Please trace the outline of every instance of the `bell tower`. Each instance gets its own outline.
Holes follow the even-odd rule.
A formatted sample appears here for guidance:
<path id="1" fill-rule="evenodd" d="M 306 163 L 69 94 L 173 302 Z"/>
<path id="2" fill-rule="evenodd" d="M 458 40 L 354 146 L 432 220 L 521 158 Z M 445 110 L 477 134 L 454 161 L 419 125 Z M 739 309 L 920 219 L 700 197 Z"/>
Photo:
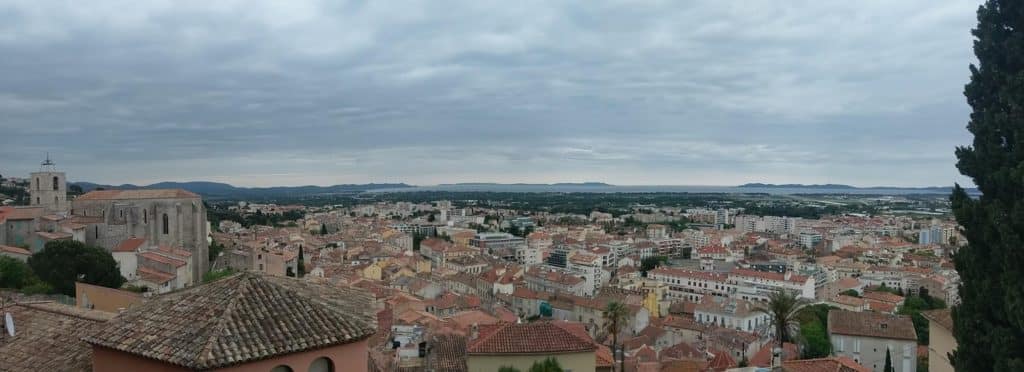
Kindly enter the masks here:
<path id="1" fill-rule="evenodd" d="M 46 158 L 41 164 L 40 171 L 31 173 L 30 192 L 30 205 L 35 206 L 42 206 L 47 214 L 60 214 L 68 212 L 67 191 L 65 173 L 57 171 L 55 164 L 50 158 L 48 152 Z"/>

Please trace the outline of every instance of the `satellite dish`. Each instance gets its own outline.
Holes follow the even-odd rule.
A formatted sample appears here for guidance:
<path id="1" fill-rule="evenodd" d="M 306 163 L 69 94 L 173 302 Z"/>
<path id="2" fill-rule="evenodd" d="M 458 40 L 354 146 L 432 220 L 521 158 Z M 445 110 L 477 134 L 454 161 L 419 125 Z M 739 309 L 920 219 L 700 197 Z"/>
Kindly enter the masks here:
<path id="1" fill-rule="evenodd" d="M 9 336 L 14 337 L 15 335 L 15 329 L 14 322 L 13 318 L 10 313 L 5 313 L 5 327 Z"/>

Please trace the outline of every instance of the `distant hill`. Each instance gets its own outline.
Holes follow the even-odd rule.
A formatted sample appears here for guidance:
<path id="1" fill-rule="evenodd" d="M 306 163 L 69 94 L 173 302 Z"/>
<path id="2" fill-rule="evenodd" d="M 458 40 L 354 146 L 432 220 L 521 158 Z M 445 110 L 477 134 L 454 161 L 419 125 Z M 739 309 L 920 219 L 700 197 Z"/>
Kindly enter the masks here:
<path id="1" fill-rule="evenodd" d="M 615 186 L 610 184 L 599 182 L 567 183 L 540 184 L 522 183 L 512 183 L 506 184 L 500 183 L 478 182 L 473 183 L 440 184 L 439 186 L 581 186 L 604 187 Z"/>
<path id="2" fill-rule="evenodd" d="M 142 186 L 130 184 L 114 185 L 105 185 L 88 182 L 75 182 L 71 185 L 77 185 L 87 192 L 98 188 L 109 189 L 162 189 L 169 188 L 182 189 L 199 194 L 206 198 L 216 199 L 235 198 L 276 198 L 314 195 L 355 193 L 369 190 L 403 188 L 413 187 L 403 183 L 395 184 L 346 184 L 327 186 L 295 186 L 261 187 L 256 188 L 238 187 L 224 183 L 201 181 L 193 181 L 189 182 L 163 182 Z"/>
<path id="3" fill-rule="evenodd" d="M 841 184 L 776 184 L 754 183 L 748 183 L 738 186 L 740 188 L 774 188 L 797 189 L 813 189 L 820 190 L 824 189 L 837 190 L 841 190 L 845 189 L 850 190 L 907 190 L 928 191 L 932 192 L 939 191 L 952 191 L 952 187 L 935 186 L 931 187 L 906 187 L 884 186 L 859 187 Z M 979 191 L 975 188 L 966 188 L 966 191 L 973 194 Z"/>

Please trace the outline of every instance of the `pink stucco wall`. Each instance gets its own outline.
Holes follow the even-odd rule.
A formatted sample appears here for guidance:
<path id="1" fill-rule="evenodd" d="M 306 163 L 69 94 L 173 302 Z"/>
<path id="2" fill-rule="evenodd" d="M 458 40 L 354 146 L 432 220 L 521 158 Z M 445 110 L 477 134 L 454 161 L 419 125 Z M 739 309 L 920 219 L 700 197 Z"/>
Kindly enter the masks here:
<path id="1" fill-rule="evenodd" d="M 313 361 L 320 357 L 326 357 L 334 363 L 335 371 L 341 371 L 366 372 L 368 364 L 368 340 L 361 341 L 315 350 L 295 353 L 274 358 L 217 369 L 218 372 L 238 372 L 261 371 L 268 372 L 273 368 L 280 365 L 286 365 L 296 372 L 306 372 Z M 141 371 L 170 372 L 188 371 L 187 369 L 169 364 L 106 348 L 93 346 L 93 372 L 100 372 Z"/>

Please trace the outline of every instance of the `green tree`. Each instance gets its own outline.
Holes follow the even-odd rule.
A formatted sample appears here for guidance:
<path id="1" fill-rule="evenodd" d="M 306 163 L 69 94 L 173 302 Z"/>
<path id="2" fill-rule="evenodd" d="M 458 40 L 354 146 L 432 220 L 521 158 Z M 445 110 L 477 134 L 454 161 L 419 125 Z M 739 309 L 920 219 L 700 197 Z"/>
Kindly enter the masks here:
<path id="1" fill-rule="evenodd" d="M 208 251 L 208 258 L 211 265 L 219 256 L 224 249 L 224 246 L 214 240 L 209 246 Z"/>
<path id="2" fill-rule="evenodd" d="M 646 278 L 647 272 L 657 267 L 662 264 L 666 263 L 669 259 L 665 256 L 651 256 L 641 260 L 641 271 L 643 276 Z"/>
<path id="3" fill-rule="evenodd" d="M 499 368 L 498 372 L 521 372 L 521 371 L 513 367 L 509 366 L 503 366 Z"/>
<path id="4" fill-rule="evenodd" d="M 975 38 L 973 47 L 978 63 L 970 66 L 971 78 L 964 92 L 972 111 L 967 129 L 974 136 L 972 145 L 956 148 L 957 167 L 962 174 L 971 178 L 982 195 L 974 200 L 957 184 L 951 198 L 953 211 L 968 243 L 955 254 L 954 263 L 962 281 L 960 288 L 961 303 L 953 309 L 954 331 L 958 346 L 951 359 L 958 371 L 1024 371 L 1024 269 L 1024 251 L 1021 246 L 1024 241 L 1024 164 L 1024 53 L 1024 2 L 1017 0 L 987 0 L 977 11 L 978 26 L 971 32 Z"/>
<path id="5" fill-rule="evenodd" d="M 794 336 L 799 328 L 799 324 L 798 317 L 802 310 L 809 304 L 803 299 L 798 297 L 790 291 L 778 291 L 771 294 L 767 303 L 757 305 L 756 311 L 769 315 L 775 330 L 775 336 L 780 350 L 783 346 L 784 342 L 794 342 Z"/>
<path id="6" fill-rule="evenodd" d="M 616 356 L 615 350 L 619 347 L 618 342 L 618 336 L 621 329 L 627 322 L 627 319 L 629 315 L 629 310 L 623 303 L 616 301 L 610 301 L 602 312 L 602 316 L 605 321 L 604 325 L 607 333 L 612 335 L 612 346 L 613 360 Z M 621 370 L 625 370 L 624 362 L 624 358 L 620 358 Z"/>
<path id="7" fill-rule="evenodd" d="M 861 296 L 859 292 L 858 292 L 854 289 L 849 289 L 839 293 L 839 294 L 854 297 L 860 298 Z"/>
<path id="8" fill-rule="evenodd" d="M 74 297 L 76 281 L 113 288 L 119 288 L 126 280 L 121 276 L 117 265 L 110 253 L 100 247 L 88 246 L 78 241 L 56 240 L 46 244 L 43 250 L 30 257 L 28 263 L 37 276 L 52 287 L 57 292 Z"/>
<path id="9" fill-rule="evenodd" d="M 539 361 L 534 363 L 530 368 L 529 372 L 564 372 L 556 358 L 548 357 L 543 361 Z"/>
<path id="10" fill-rule="evenodd" d="M 884 365 L 883 370 L 883 372 L 895 372 L 892 363 L 891 354 L 889 349 L 887 347 L 886 352 L 886 356 Z"/>
<path id="11" fill-rule="evenodd" d="M 321 224 L 320 231 L 320 235 L 326 235 L 328 234 L 328 230 L 327 229 L 326 224 Z"/>
<path id="12" fill-rule="evenodd" d="M 31 284 L 34 279 L 32 270 L 25 262 L 6 256 L 0 256 L 0 288 L 20 289 Z"/>
<path id="13" fill-rule="evenodd" d="M 302 245 L 300 245 L 297 260 L 297 277 L 303 277 L 306 273 L 304 262 L 304 249 Z"/>

